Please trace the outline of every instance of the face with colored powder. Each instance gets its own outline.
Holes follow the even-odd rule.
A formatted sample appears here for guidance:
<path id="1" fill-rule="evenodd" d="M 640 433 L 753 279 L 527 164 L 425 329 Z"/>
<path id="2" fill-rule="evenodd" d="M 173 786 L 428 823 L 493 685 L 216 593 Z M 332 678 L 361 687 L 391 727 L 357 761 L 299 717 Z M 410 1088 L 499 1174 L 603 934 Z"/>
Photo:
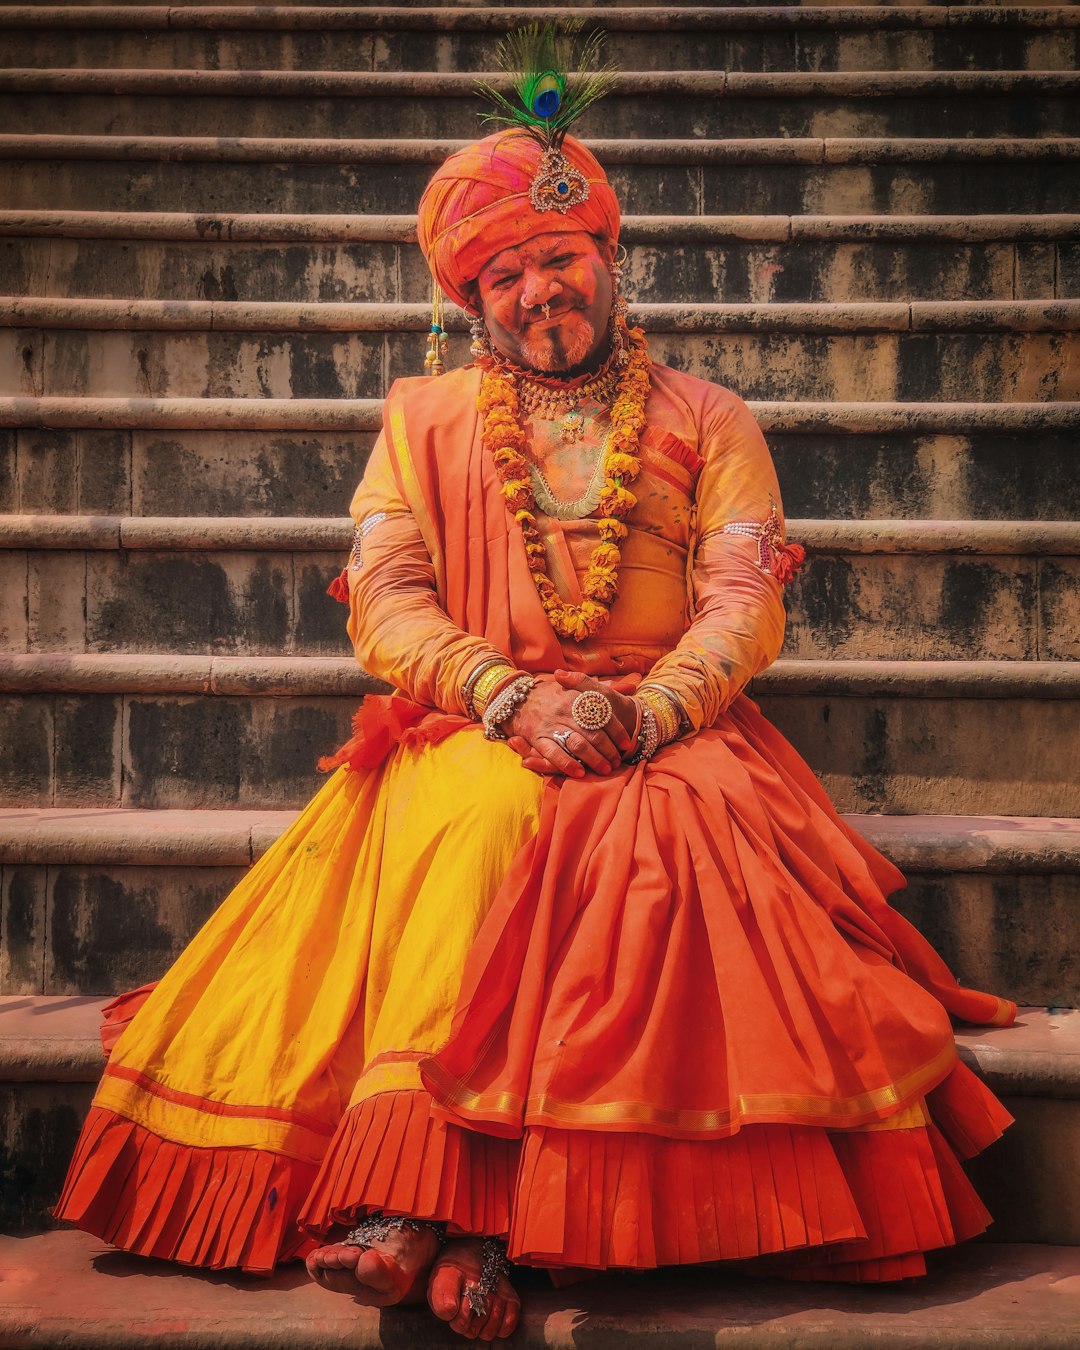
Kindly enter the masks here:
<path id="1" fill-rule="evenodd" d="M 493 345 L 511 362 L 539 372 L 574 372 L 596 368 L 607 355 L 609 344 L 608 323 L 614 299 L 610 269 L 615 247 L 579 230 L 541 235 L 496 254 L 484 267 L 477 280 L 479 301 Z"/>

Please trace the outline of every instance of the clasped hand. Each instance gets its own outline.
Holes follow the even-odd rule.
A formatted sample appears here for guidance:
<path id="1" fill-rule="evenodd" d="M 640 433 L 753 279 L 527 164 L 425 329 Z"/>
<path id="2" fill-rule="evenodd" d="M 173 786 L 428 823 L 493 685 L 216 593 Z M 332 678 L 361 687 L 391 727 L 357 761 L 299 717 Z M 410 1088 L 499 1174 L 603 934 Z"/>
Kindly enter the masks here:
<path id="1" fill-rule="evenodd" d="M 587 771 L 606 774 L 619 767 L 633 749 L 633 736 L 637 721 L 637 708 L 633 699 L 611 684 L 606 684 L 580 673 L 557 670 L 552 677 L 541 677 L 525 702 L 503 725 L 509 746 L 519 754 L 525 767 L 540 774 L 582 778 Z M 571 708 L 576 696 L 590 689 L 603 694 L 612 704 L 612 718 L 604 728 L 590 731 L 581 728 L 573 718 Z M 554 732 L 569 732 L 563 744 L 553 738 Z"/>

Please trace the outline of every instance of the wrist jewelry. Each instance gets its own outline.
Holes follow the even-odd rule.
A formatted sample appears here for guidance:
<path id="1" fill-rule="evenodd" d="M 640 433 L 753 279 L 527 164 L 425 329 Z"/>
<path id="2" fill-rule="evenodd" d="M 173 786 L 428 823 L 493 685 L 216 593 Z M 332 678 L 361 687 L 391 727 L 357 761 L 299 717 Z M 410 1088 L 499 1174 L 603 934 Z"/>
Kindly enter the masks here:
<path id="1" fill-rule="evenodd" d="M 515 674 L 515 666 L 503 660 L 497 660 L 490 663 L 480 675 L 471 691 L 471 705 L 473 716 L 481 720 L 487 706 L 498 687 Z"/>
<path id="2" fill-rule="evenodd" d="M 502 729 L 502 723 L 508 720 L 525 702 L 536 684 L 536 680 L 530 675 L 523 673 L 511 681 L 492 698 L 483 715 L 485 737 L 490 740 L 505 740 L 506 736 Z"/>
<path id="3" fill-rule="evenodd" d="M 512 670 L 503 657 L 488 657 L 478 662 L 467 675 L 459 690 L 462 703 L 469 715 L 478 716 L 474 702 L 478 684 L 482 676 L 488 671 L 497 666 L 505 667 L 508 672 Z"/>
<path id="4" fill-rule="evenodd" d="M 679 712 L 669 694 L 654 686 L 639 687 L 638 696 L 652 711 L 657 722 L 659 742 L 662 746 L 674 740 L 680 735 L 682 721 Z"/>
<path id="5" fill-rule="evenodd" d="M 660 743 L 657 719 L 650 706 L 642 699 L 641 728 L 637 752 L 631 759 L 630 763 L 639 763 L 649 760 L 659 747 Z"/>

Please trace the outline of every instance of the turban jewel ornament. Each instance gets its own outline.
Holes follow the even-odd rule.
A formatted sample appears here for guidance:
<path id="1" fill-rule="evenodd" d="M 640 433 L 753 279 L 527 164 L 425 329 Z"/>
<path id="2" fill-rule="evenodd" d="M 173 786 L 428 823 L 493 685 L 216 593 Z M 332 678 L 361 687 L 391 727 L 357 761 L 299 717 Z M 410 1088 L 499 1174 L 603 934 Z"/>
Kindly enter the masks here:
<path id="1" fill-rule="evenodd" d="M 571 81 L 560 58 L 558 29 L 554 23 L 533 24 L 509 33 L 496 51 L 496 61 L 511 78 L 520 107 L 495 87 L 481 82 L 477 89 L 494 108 L 483 116 L 485 120 L 528 131 L 540 144 L 544 152 L 530 190 L 530 201 L 537 212 L 556 210 L 564 214 L 589 198 L 588 179 L 562 154 L 562 142 L 570 126 L 587 107 L 609 91 L 616 70 L 611 64 L 599 65 L 603 34 L 593 31 L 582 46 L 576 75 Z M 571 29 L 580 25 L 563 25 Z"/>

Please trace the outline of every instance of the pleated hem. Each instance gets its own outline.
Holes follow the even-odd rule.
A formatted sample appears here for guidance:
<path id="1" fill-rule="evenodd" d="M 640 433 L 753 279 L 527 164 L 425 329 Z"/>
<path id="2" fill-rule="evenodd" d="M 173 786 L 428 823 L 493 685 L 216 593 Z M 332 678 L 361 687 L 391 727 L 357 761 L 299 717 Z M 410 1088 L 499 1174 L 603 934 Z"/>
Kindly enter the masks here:
<path id="1" fill-rule="evenodd" d="M 924 1252 L 955 1244 L 983 1231 L 991 1219 L 957 1161 L 996 1139 L 1011 1119 L 989 1091 L 961 1065 L 926 1100 L 932 1123 L 908 1128 L 839 1131 L 799 1125 L 753 1125 L 726 1139 L 690 1141 L 640 1134 L 527 1127 L 519 1140 L 488 1135 L 445 1121 L 425 1092 L 388 1092 L 354 1105 L 343 1119 L 300 1218 L 308 1232 L 320 1236 L 372 1209 L 443 1221 L 454 1231 L 503 1235 L 512 1261 L 556 1270 L 649 1269 L 660 1266 L 736 1261 L 764 1273 L 800 1279 L 860 1281 L 905 1279 L 925 1272 Z"/>
<path id="2" fill-rule="evenodd" d="M 107 1109 L 92 1107 L 82 1131 L 55 1214 L 116 1247 L 138 1254 L 211 1269 L 240 1268 L 250 1273 L 270 1274 L 278 1263 L 304 1254 L 315 1244 L 297 1228 L 296 1215 L 317 1171 L 315 1165 L 250 1148 L 197 1148 L 173 1143 Z"/>

